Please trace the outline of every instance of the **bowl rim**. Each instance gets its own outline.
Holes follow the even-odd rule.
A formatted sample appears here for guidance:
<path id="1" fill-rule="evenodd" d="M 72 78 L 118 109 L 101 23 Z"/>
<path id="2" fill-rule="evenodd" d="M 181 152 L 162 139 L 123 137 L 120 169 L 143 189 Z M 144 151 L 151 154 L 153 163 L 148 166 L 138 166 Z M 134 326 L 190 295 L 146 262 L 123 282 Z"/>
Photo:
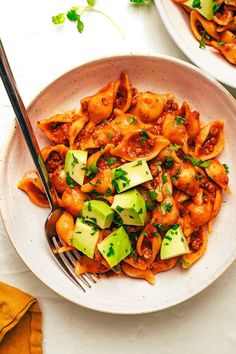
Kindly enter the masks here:
<path id="1" fill-rule="evenodd" d="M 67 297 L 57 289 L 55 290 L 53 286 L 45 282 L 39 275 L 32 271 L 26 260 L 21 257 L 20 253 L 16 248 L 13 241 L 10 236 L 10 227 L 7 221 L 7 213 L 4 207 L 5 202 L 3 188 L 0 188 L 0 217 L 2 220 L 7 236 L 16 252 L 27 267 L 42 283 L 68 301 L 85 308 L 99 312 L 111 314 L 128 315 L 146 314 L 164 310 L 172 307 L 186 301 L 204 290 L 226 271 L 236 258 L 236 247 L 235 251 L 229 259 L 225 262 L 224 266 L 207 281 L 203 286 L 201 285 L 191 293 L 181 299 L 177 299 L 176 301 L 161 308 L 151 309 L 126 311 L 102 309 L 92 305 L 80 304 L 75 300 Z M 86 60 L 79 65 L 73 67 L 57 77 L 41 90 L 37 94 L 27 107 L 27 111 L 31 108 L 41 95 L 51 86 L 68 74 L 85 66 L 105 61 L 112 61 L 118 59 L 125 59 L 129 60 L 133 58 L 139 59 L 140 58 L 155 60 L 163 60 L 171 63 L 176 64 L 195 72 L 203 79 L 208 81 L 219 89 L 235 107 L 235 114 L 236 112 L 236 102 L 234 98 L 226 88 L 208 73 L 191 64 L 179 59 L 166 55 L 145 54 L 135 53 L 124 53 L 116 55 L 98 57 L 93 60 Z M 2 145 L 0 153 L 0 185 L 3 186 L 4 167 L 8 148 L 10 143 L 13 138 L 14 132 L 17 126 L 16 120 L 14 120 Z"/>
<path id="2" fill-rule="evenodd" d="M 192 63 L 193 63 L 199 68 L 203 71 L 215 78 L 215 79 L 220 81 L 221 83 L 226 85 L 232 88 L 236 89 L 236 85 L 232 84 L 230 81 L 226 80 L 220 75 L 211 73 L 205 70 L 199 61 L 196 60 L 194 54 L 192 54 L 192 51 L 188 49 L 188 48 L 185 44 L 185 42 L 182 42 L 173 27 L 172 23 L 164 10 L 163 6 L 162 1 L 156 0 L 154 0 L 155 5 L 157 9 L 163 24 L 168 33 L 174 42 L 185 56 L 190 59 Z M 178 4 L 172 4 L 178 6 Z"/>

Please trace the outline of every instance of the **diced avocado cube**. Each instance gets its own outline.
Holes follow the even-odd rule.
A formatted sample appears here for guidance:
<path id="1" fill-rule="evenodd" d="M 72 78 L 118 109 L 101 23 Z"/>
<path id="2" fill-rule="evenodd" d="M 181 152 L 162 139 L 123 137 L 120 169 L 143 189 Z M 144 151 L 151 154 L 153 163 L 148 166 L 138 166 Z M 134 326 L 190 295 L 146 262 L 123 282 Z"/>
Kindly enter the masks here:
<path id="1" fill-rule="evenodd" d="M 101 229 L 109 228 L 113 220 L 114 215 L 114 211 L 112 209 L 109 205 L 102 201 L 96 200 L 91 200 L 84 203 L 82 211 L 82 216 L 86 219 L 84 220 L 92 222 L 98 225 Z"/>
<path id="2" fill-rule="evenodd" d="M 98 227 L 85 222 L 80 218 L 78 217 L 76 221 L 74 231 L 72 237 L 72 245 L 90 258 L 93 258 L 95 249 L 99 236 L 99 231 Z"/>
<path id="3" fill-rule="evenodd" d="M 146 204 L 143 196 L 139 193 L 137 189 L 132 189 L 134 190 L 124 192 L 120 194 L 115 195 L 113 203 L 110 207 L 117 212 L 122 220 L 123 224 L 127 225 L 131 225 L 142 226 L 145 224 L 146 216 Z"/>
<path id="4" fill-rule="evenodd" d="M 86 167 L 87 157 L 88 154 L 87 151 L 77 150 L 68 150 L 66 156 L 65 161 L 65 165 L 64 169 L 67 176 L 71 178 L 80 185 L 83 185 L 83 181 L 84 181 Z"/>
<path id="5" fill-rule="evenodd" d="M 153 179 L 152 175 L 149 169 L 149 167 L 146 161 L 141 159 L 139 160 L 133 161 L 129 163 L 127 163 L 117 168 L 112 170 L 112 178 L 113 178 L 112 182 L 117 192 L 119 193 L 134 187 L 138 185 Z"/>
<path id="6" fill-rule="evenodd" d="M 120 227 L 107 236 L 104 240 L 99 243 L 98 244 L 98 248 L 102 255 L 111 267 L 115 266 L 116 265 L 122 260 L 128 256 L 132 250 L 131 244 L 128 235 L 123 227 Z"/>
<path id="7" fill-rule="evenodd" d="M 216 1 L 214 0 L 197 0 L 199 1 L 193 0 L 189 0 L 185 2 L 184 5 L 192 9 L 197 11 L 208 20 L 212 20 L 214 15 L 214 10 L 216 6 Z"/>
<path id="8" fill-rule="evenodd" d="M 189 253 L 189 248 L 185 236 L 184 236 L 180 225 L 176 224 L 171 227 L 167 232 L 164 237 L 162 242 L 160 254 L 160 258 L 163 260 Z"/>

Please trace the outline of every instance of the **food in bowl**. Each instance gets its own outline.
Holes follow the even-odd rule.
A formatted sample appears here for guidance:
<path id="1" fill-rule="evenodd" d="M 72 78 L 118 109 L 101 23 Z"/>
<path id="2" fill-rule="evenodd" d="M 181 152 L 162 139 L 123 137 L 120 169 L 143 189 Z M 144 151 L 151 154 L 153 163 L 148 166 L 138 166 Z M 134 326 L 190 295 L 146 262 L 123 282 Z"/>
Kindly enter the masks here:
<path id="1" fill-rule="evenodd" d="M 230 193 L 228 185 L 228 166 L 221 163 L 217 158 L 224 148 L 224 121 L 201 122 L 199 112 L 192 110 L 186 101 L 179 105 L 172 93 L 140 92 L 132 86 L 127 74 L 122 73 L 116 82 L 110 82 L 93 95 L 81 99 L 81 110 L 62 113 L 40 121 L 36 124 L 52 144 L 42 149 L 42 156 L 53 185 L 57 193 L 60 206 L 65 210 L 56 225 L 56 230 L 64 245 L 59 251 L 78 250 L 81 256 L 75 271 L 79 275 L 85 272 L 123 274 L 131 277 L 144 279 L 153 285 L 155 274 L 172 269 L 179 263 L 184 270 L 190 267 L 205 253 L 207 245 L 207 232 L 211 232 L 213 219 L 217 216 L 221 208 L 223 191 Z M 48 207 L 48 201 L 36 172 L 30 171 L 24 175 L 17 187 L 26 192 L 33 203 L 42 207 Z"/>
<path id="2" fill-rule="evenodd" d="M 205 49 L 206 45 L 214 47 L 227 61 L 236 66 L 236 1 L 234 0 L 173 0 L 174 2 L 179 4 L 189 13 L 190 19 L 190 26 L 194 35 L 199 42 L 199 46 L 201 49 Z"/>

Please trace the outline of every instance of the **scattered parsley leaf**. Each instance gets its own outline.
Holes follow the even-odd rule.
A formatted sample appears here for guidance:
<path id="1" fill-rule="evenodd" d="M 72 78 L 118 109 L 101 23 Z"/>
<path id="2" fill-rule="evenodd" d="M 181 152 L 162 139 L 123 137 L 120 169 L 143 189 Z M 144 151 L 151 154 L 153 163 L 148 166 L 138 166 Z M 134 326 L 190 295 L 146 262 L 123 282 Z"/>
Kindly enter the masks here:
<path id="1" fill-rule="evenodd" d="M 125 210 L 125 209 L 119 206 L 119 205 L 115 207 L 117 208 L 116 209 L 119 213 Z"/>
<path id="2" fill-rule="evenodd" d="M 142 130 L 140 133 L 140 135 L 141 139 L 140 139 L 142 143 L 145 143 L 149 137 L 149 136 L 146 130 Z"/>
<path id="3" fill-rule="evenodd" d="M 67 172 L 66 175 L 66 182 L 69 187 L 73 187 L 76 186 L 77 183 L 74 181 L 73 180 L 70 176 L 69 172 Z"/>
<path id="4" fill-rule="evenodd" d="M 190 162 L 195 166 L 201 167 L 202 168 L 206 168 L 210 166 L 211 162 L 211 160 L 203 161 L 202 161 L 198 159 L 193 157 L 189 157 Z"/>
<path id="5" fill-rule="evenodd" d="M 133 117 L 129 117 L 128 120 L 129 123 L 132 124 L 136 124 L 137 120 L 137 119 Z"/>
<path id="6" fill-rule="evenodd" d="M 204 32 L 203 30 L 202 35 L 199 46 L 200 49 L 205 49 L 206 47 L 206 40 L 209 40 L 210 39 L 210 35 L 205 31 Z"/>
<path id="7" fill-rule="evenodd" d="M 142 160 L 141 160 L 137 161 L 137 163 L 132 167 L 136 167 L 142 165 Z"/>
<path id="8" fill-rule="evenodd" d="M 65 21 L 65 15 L 64 13 L 60 13 L 55 16 L 52 16 L 52 20 L 53 24 L 57 25 L 59 24 L 63 24 Z"/>
<path id="9" fill-rule="evenodd" d="M 116 161 L 116 159 L 111 157 L 112 158 L 110 158 L 107 160 L 107 164 L 110 166 L 114 165 Z"/>
<path id="10" fill-rule="evenodd" d="M 153 207 L 151 203 L 147 200 L 145 202 L 146 208 L 148 211 L 152 211 L 153 209 Z"/>
<path id="11" fill-rule="evenodd" d="M 163 163 L 163 167 L 168 168 L 166 169 L 170 169 L 173 165 L 174 161 L 174 158 L 170 156 L 167 156 L 164 162 Z"/>
<path id="12" fill-rule="evenodd" d="M 157 196 L 157 193 L 154 191 L 150 191 L 150 196 L 152 200 L 155 200 Z"/>
<path id="13" fill-rule="evenodd" d="M 177 126 L 182 124 L 186 124 L 185 118 L 181 116 L 177 115 L 175 118 L 175 125 Z"/>
<path id="14" fill-rule="evenodd" d="M 88 211 L 92 211 L 92 209 L 91 202 L 88 202 Z"/>
<path id="15" fill-rule="evenodd" d="M 113 244 L 111 243 L 107 253 L 107 257 L 109 257 L 115 254 L 113 247 Z"/>
<path id="16" fill-rule="evenodd" d="M 170 203 L 165 203 L 165 207 L 167 212 L 170 212 L 172 208 L 172 204 Z"/>
<path id="17" fill-rule="evenodd" d="M 197 8 L 201 9 L 202 8 L 201 4 L 201 0 L 193 0 L 192 5 L 193 8 Z"/>
<path id="18" fill-rule="evenodd" d="M 229 166 L 225 163 L 223 164 L 226 174 L 229 174 Z"/>
<path id="19" fill-rule="evenodd" d="M 182 149 L 182 146 L 175 144 L 170 144 L 167 149 L 171 151 L 176 151 L 180 149 L 181 147 Z"/>

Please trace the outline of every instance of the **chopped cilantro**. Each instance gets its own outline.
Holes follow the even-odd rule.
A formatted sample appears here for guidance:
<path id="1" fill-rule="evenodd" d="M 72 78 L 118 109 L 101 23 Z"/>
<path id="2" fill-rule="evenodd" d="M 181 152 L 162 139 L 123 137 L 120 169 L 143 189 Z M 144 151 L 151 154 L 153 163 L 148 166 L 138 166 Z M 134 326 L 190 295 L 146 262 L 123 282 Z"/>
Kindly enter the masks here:
<path id="1" fill-rule="evenodd" d="M 182 170 L 178 169 L 175 175 L 171 176 L 171 179 L 174 181 L 176 181 L 179 177 L 181 173 L 181 171 Z"/>
<path id="2" fill-rule="evenodd" d="M 197 166 L 202 168 L 206 168 L 210 166 L 211 162 L 211 160 L 203 161 L 202 161 L 198 159 L 193 157 L 189 157 L 189 159 L 194 166 Z"/>
<path id="3" fill-rule="evenodd" d="M 142 130 L 140 133 L 141 141 L 143 143 L 145 143 L 149 137 L 149 136 L 146 130 Z"/>
<path id="4" fill-rule="evenodd" d="M 110 196 L 112 191 L 110 187 L 108 187 L 106 191 L 105 196 L 109 197 Z"/>
<path id="5" fill-rule="evenodd" d="M 119 213 L 125 210 L 125 209 L 120 206 L 116 206 L 116 209 Z"/>
<path id="6" fill-rule="evenodd" d="M 164 162 L 163 163 L 163 167 L 168 168 L 166 169 L 170 169 L 173 165 L 174 161 L 174 158 L 170 156 L 167 156 Z"/>
<path id="7" fill-rule="evenodd" d="M 113 248 L 113 244 L 111 243 L 107 253 L 107 257 L 113 256 L 115 253 Z"/>
<path id="8" fill-rule="evenodd" d="M 181 147 L 182 149 L 182 146 L 175 144 L 170 144 L 167 149 L 171 151 L 176 151 L 180 149 Z"/>
<path id="9" fill-rule="evenodd" d="M 133 117 L 129 117 L 128 120 L 129 123 L 132 124 L 136 124 L 137 120 L 137 119 Z"/>
<path id="10" fill-rule="evenodd" d="M 223 164 L 226 174 L 229 174 L 229 166 L 225 163 Z"/>
<path id="11" fill-rule="evenodd" d="M 142 165 L 142 160 L 141 160 L 137 161 L 137 163 L 132 167 L 136 167 Z"/>
<path id="12" fill-rule="evenodd" d="M 158 237 L 159 236 L 158 232 L 154 232 L 151 234 L 155 237 Z"/>
<path id="13" fill-rule="evenodd" d="M 193 8 L 197 8 L 201 9 L 202 8 L 201 4 L 201 0 L 193 0 L 192 5 Z"/>
<path id="14" fill-rule="evenodd" d="M 165 183 L 169 181 L 168 180 L 167 176 L 163 174 L 162 176 L 162 180 L 164 184 Z"/>
<path id="15" fill-rule="evenodd" d="M 190 265 L 190 263 L 186 261 L 182 258 L 180 258 L 180 262 L 187 267 L 191 266 Z"/>
<path id="16" fill-rule="evenodd" d="M 203 30 L 202 35 L 199 46 L 200 49 L 205 49 L 206 47 L 206 40 L 209 40 L 210 39 L 210 35 L 205 31 L 204 32 Z"/>
<path id="17" fill-rule="evenodd" d="M 108 136 L 109 139 L 112 139 L 113 138 L 113 134 L 109 132 L 107 136 Z"/>
<path id="18" fill-rule="evenodd" d="M 107 160 L 107 164 L 110 166 L 114 165 L 116 161 L 116 159 L 111 157 L 112 158 L 110 158 Z"/>
<path id="19" fill-rule="evenodd" d="M 147 200 L 145 202 L 147 210 L 150 211 L 154 210 L 153 209 L 153 207 L 151 203 Z"/>
<path id="20" fill-rule="evenodd" d="M 170 212 L 172 208 L 172 204 L 170 203 L 166 203 L 165 206 L 167 212 Z"/>
<path id="21" fill-rule="evenodd" d="M 114 178 L 112 181 L 112 184 L 117 192 L 119 192 L 119 186 L 116 180 Z"/>
<path id="22" fill-rule="evenodd" d="M 138 212 L 138 214 L 142 214 L 143 213 L 143 209 L 141 207 Z"/>
<path id="23" fill-rule="evenodd" d="M 79 162 L 75 155 L 72 153 L 73 160 L 72 165 L 73 166 L 74 166 L 79 163 Z"/>
<path id="24" fill-rule="evenodd" d="M 177 115 L 175 118 L 175 125 L 177 126 L 182 124 L 186 124 L 185 118 L 181 116 Z"/>
<path id="25" fill-rule="evenodd" d="M 150 191 L 150 196 L 152 200 L 155 200 L 157 196 L 157 193 L 154 191 Z"/>
<path id="26" fill-rule="evenodd" d="M 67 172 L 66 175 L 66 182 L 69 187 L 73 187 L 76 186 L 77 183 L 70 177 L 69 172 Z"/>
<path id="27" fill-rule="evenodd" d="M 213 13 L 215 14 L 221 7 L 222 3 L 218 4 L 215 4 L 213 7 Z"/>
<path id="28" fill-rule="evenodd" d="M 99 173 L 99 171 L 97 167 L 97 162 L 93 162 L 89 168 L 87 169 L 86 174 L 87 177 L 92 178 L 97 174 Z"/>
<path id="29" fill-rule="evenodd" d="M 88 211 L 92 211 L 92 209 L 91 202 L 88 202 Z"/>

